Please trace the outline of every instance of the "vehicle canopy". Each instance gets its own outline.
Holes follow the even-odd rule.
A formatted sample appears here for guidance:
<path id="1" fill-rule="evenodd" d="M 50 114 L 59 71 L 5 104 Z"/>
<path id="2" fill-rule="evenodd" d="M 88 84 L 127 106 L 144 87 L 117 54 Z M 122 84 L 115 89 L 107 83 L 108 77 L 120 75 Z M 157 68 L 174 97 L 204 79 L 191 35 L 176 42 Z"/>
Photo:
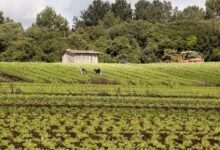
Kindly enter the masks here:
<path id="1" fill-rule="evenodd" d="M 186 51 L 181 53 L 184 60 L 185 59 L 197 58 L 201 58 L 200 54 L 198 52 L 194 51 Z"/>

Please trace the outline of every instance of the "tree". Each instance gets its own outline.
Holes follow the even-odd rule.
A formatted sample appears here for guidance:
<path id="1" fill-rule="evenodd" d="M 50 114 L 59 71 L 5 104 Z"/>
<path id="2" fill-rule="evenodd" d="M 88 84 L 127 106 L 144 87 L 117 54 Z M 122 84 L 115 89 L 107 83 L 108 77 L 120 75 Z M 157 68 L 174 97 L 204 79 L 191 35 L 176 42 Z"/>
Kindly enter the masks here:
<path id="1" fill-rule="evenodd" d="M 193 47 L 197 44 L 198 40 L 197 36 L 193 35 L 190 36 L 186 39 L 187 45 L 189 48 L 189 49 L 193 49 Z"/>
<path id="2" fill-rule="evenodd" d="M 40 45 L 42 47 L 44 54 L 43 52 L 42 58 L 41 56 L 42 61 L 47 62 L 60 62 L 62 58 L 62 56 L 67 48 L 69 48 L 69 47 L 65 39 L 61 38 L 52 38 L 54 39 L 49 39 L 42 42 Z"/>
<path id="3" fill-rule="evenodd" d="M 74 16 L 73 19 L 72 31 L 74 32 L 81 33 L 84 31 L 85 26 L 82 20 L 81 21 L 78 17 Z"/>
<path id="4" fill-rule="evenodd" d="M 31 41 L 27 39 L 23 39 L 21 40 L 15 41 L 10 44 L 7 48 L 5 52 L 1 55 L 5 56 L 1 59 L 4 61 L 23 61 L 21 62 L 33 61 L 38 49 L 38 47 L 31 42 Z"/>
<path id="5" fill-rule="evenodd" d="M 52 10 L 54 9 L 50 7 L 46 7 L 43 11 L 38 14 L 36 20 L 36 25 L 42 29 L 47 28 L 51 30 L 57 30 L 61 31 L 66 34 L 67 33 L 69 29 L 68 22 L 65 18 L 60 15 L 57 15 L 55 11 L 56 10 Z"/>
<path id="6" fill-rule="evenodd" d="M 213 18 L 220 17 L 220 0 L 206 0 L 206 11 L 207 15 L 206 13 L 207 18 Z"/>
<path id="7" fill-rule="evenodd" d="M 112 56 L 113 62 L 117 62 L 124 61 L 131 62 L 135 63 L 140 62 L 140 52 L 138 48 L 137 43 L 132 43 L 136 41 L 132 41 L 130 42 L 127 38 L 123 37 L 118 37 L 113 40 L 111 45 L 106 49 L 106 53 Z"/>
<path id="8" fill-rule="evenodd" d="M 42 29 L 36 25 L 31 27 L 26 31 L 26 35 L 29 39 L 30 38 L 35 41 L 38 46 L 39 50 L 38 52 L 40 61 L 51 62 L 55 62 L 60 61 L 64 52 L 69 46 L 67 41 L 67 37 L 65 37 L 61 31 L 57 30 L 51 30 L 48 28 L 44 28 L 44 30 L 40 30 Z"/>
<path id="9" fill-rule="evenodd" d="M 135 17 L 138 21 L 138 19 L 149 20 L 150 16 L 151 7 L 151 3 L 149 1 L 145 0 L 139 0 L 135 5 Z"/>
<path id="10" fill-rule="evenodd" d="M 142 63 L 149 63 L 162 61 L 166 56 L 166 50 L 170 49 L 174 49 L 175 48 L 175 44 L 167 34 L 165 30 L 165 34 L 163 33 L 164 27 L 161 25 L 156 25 L 156 26 L 149 29 L 149 34 L 147 38 L 146 45 L 143 49 L 142 54 Z M 160 32 L 156 32 L 159 30 L 161 30 Z"/>
<path id="11" fill-rule="evenodd" d="M 172 18 L 171 21 L 175 21 L 178 20 L 181 13 L 182 12 L 178 10 L 178 7 L 175 7 L 173 10 L 173 14 L 171 18 Z"/>
<path id="12" fill-rule="evenodd" d="M 179 11 L 177 15 L 177 13 L 174 14 L 176 15 L 175 18 L 176 16 L 175 20 L 200 20 L 204 19 L 205 15 L 205 11 L 201 8 L 200 8 L 197 6 L 190 6 L 186 7 L 183 11 Z"/>
<path id="13" fill-rule="evenodd" d="M 104 26 L 104 27 L 108 29 L 109 28 L 120 23 L 121 21 L 119 17 L 115 17 L 112 11 L 111 11 L 107 12 L 107 13 L 103 19 L 104 20 L 100 20 L 99 24 Z"/>
<path id="14" fill-rule="evenodd" d="M 112 4 L 112 11 L 117 18 L 118 16 L 121 20 L 125 21 L 131 19 L 132 19 L 132 13 L 131 4 L 127 3 L 127 1 L 125 0 L 116 0 L 116 2 Z"/>
<path id="15" fill-rule="evenodd" d="M 10 22 L 6 22 L 0 26 L 0 53 L 5 51 L 8 46 L 13 42 L 24 38 L 24 29 L 23 29 L 21 24 L 19 23 Z"/>
<path id="16" fill-rule="evenodd" d="M 212 61 L 220 61 L 220 48 L 217 48 L 213 50 L 211 55 L 210 56 L 209 60 Z"/>
<path id="17" fill-rule="evenodd" d="M 71 47 L 69 48 L 76 49 L 81 49 L 85 50 L 88 49 L 88 42 L 85 40 L 84 40 L 82 36 L 74 33 L 70 35 L 69 35 L 67 39 L 68 45 Z"/>
<path id="18" fill-rule="evenodd" d="M 3 12 L 1 10 L 0 12 L 0 24 L 3 24 L 4 20 Z"/>
<path id="19" fill-rule="evenodd" d="M 81 16 L 83 23 L 87 26 L 93 26 L 97 25 L 99 20 L 102 20 L 108 11 L 111 10 L 111 7 L 109 2 L 104 2 L 101 0 L 94 0 L 92 4 L 89 5 L 88 9 L 81 12 Z"/>
<path id="20" fill-rule="evenodd" d="M 33 44 L 32 40 L 26 37 L 25 34 L 24 29 L 23 29 L 21 24 L 19 23 L 15 23 L 12 21 L 7 22 L 7 20 L 5 23 L 0 26 L 0 61 L 31 61 L 34 57 L 36 53 L 37 47 L 37 46 Z"/>
<path id="21" fill-rule="evenodd" d="M 164 0 L 162 4 L 161 2 L 162 6 L 162 12 L 161 10 L 162 15 L 160 19 L 160 22 L 166 22 L 171 21 L 172 13 L 172 3 Z M 156 0 L 156 4 L 158 3 L 161 1 L 157 0 Z M 159 6 L 158 9 L 160 9 Z M 158 5 L 154 5 L 156 6 Z"/>
<path id="22" fill-rule="evenodd" d="M 2 12 L 0 12 L 0 61 L 32 61 L 57 62 L 61 60 L 63 54 L 67 48 L 78 49 L 93 49 L 101 52 L 100 57 L 101 62 L 116 62 L 125 61 L 133 63 L 140 63 L 157 62 L 170 60 L 173 54 L 188 50 L 194 50 L 202 54 L 207 61 L 219 61 L 220 39 L 220 19 L 203 20 L 204 10 L 196 6 L 190 6 L 181 11 L 176 8 L 172 11 L 171 3 L 159 0 L 139 0 L 136 4 L 135 14 L 135 19 L 131 19 L 131 11 L 130 4 L 125 0 L 117 0 L 112 4 L 103 0 L 95 0 L 89 5 L 88 9 L 83 11 L 80 19 L 74 17 L 73 22 L 74 23 L 72 33 L 69 29 L 67 20 L 63 17 L 55 12 L 51 7 L 47 7 L 37 15 L 36 22 L 25 31 L 20 23 L 16 23 L 9 18 L 4 17 Z M 207 9 L 213 18 L 216 18 L 219 6 L 219 0 L 207 0 Z"/>
<path id="23" fill-rule="evenodd" d="M 37 15 L 36 21 L 26 32 L 26 36 L 34 41 L 35 41 L 36 45 L 38 45 L 37 53 L 38 55 L 37 59 L 41 61 L 50 62 L 55 62 L 60 61 L 65 50 L 65 49 L 69 48 L 67 38 L 70 34 L 67 20 L 63 17 L 61 15 L 57 15 L 57 13 L 50 7 L 46 7 L 44 10 Z"/>
<path id="24" fill-rule="evenodd" d="M 152 3 L 146 0 L 139 0 L 135 5 L 135 18 L 137 19 L 141 19 L 146 20 L 150 22 L 166 22 L 171 20 L 172 8 L 171 2 L 169 2 L 165 1 L 161 2 L 158 0 L 154 0 Z"/>

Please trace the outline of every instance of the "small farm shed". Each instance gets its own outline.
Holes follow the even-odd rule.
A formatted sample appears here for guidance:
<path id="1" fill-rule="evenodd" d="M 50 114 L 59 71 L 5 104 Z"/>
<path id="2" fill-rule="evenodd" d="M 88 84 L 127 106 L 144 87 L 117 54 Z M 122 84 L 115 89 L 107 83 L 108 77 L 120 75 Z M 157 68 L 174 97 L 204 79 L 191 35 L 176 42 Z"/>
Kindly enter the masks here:
<path id="1" fill-rule="evenodd" d="M 99 52 L 97 52 L 92 50 L 86 51 L 88 50 L 75 50 L 67 49 L 65 53 L 62 58 L 62 63 L 98 63 L 98 58 Z"/>

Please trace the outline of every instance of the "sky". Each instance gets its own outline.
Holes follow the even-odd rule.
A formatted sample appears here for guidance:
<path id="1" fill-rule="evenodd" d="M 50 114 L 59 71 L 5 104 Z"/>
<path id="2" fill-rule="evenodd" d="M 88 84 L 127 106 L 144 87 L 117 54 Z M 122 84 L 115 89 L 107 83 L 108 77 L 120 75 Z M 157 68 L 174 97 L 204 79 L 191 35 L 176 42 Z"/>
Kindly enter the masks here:
<path id="1" fill-rule="evenodd" d="M 58 14 L 60 14 L 68 20 L 71 25 L 73 17 L 74 16 L 80 16 L 80 12 L 88 7 L 88 5 L 92 3 L 93 0 L 0 0 L 0 11 L 4 11 L 4 16 L 10 17 L 12 19 L 17 22 L 21 22 L 23 24 L 24 28 L 28 28 L 29 27 L 34 23 L 36 19 L 36 15 L 43 10 L 46 6 L 50 6 L 54 8 Z M 168 0 L 166 1 L 171 1 L 174 7 L 178 6 L 177 7 L 181 10 L 190 5 L 196 5 L 204 8 L 205 6 L 205 0 Z M 133 8 L 134 8 L 134 4 L 139 0 L 126 0 L 131 3 Z M 110 2 L 114 2 L 116 0 L 107 0 Z"/>

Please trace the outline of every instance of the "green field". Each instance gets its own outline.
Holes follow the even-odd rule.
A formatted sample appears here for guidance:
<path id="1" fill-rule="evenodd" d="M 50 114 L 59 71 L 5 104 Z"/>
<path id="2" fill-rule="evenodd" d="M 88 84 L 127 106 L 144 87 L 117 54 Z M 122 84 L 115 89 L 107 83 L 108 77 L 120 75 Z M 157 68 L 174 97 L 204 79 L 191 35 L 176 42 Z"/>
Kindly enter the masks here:
<path id="1" fill-rule="evenodd" d="M 144 65 L 132 64 L 108 64 L 82 65 L 35 63 L 0 63 L 0 149 L 22 149 L 26 148 L 35 149 L 110 149 L 180 149 L 220 149 L 220 63 L 164 64 L 148 64 Z M 102 74 L 97 76 L 93 70 L 97 68 L 102 68 Z M 89 72 L 82 76 L 79 70 L 82 66 Z"/>
<path id="2" fill-rule="evenodd" d="M 86 65 L 77 65 L 57 64 L 35 63 L 0 63 L 0 71 L 4 74 L 12 76 L 27 82 L 44 83 L 63 83 L 88 84 L 90 80 L 96 77 L 93 70 L 96 68 L 101 68 L 103 72 L 102 76 L 107 78 L 111 81 L 119 81 L 120 84 L 125 85 L 137 85 L 160 86 L 173 86 L 177 85 L 198 86 L 202 85 L 211 86 L 220 86 L 220 63 L 209 63 L 187 64 L 149 64 L 145 65 L 131 64 L 126 65 L 114 64 L 108 64 Z M 81 76 L 79 70 L 82 67 L 88 70 L 88 74 Z M 2 76 L 3 80 L 7 80 L 8 76 Z"/>

